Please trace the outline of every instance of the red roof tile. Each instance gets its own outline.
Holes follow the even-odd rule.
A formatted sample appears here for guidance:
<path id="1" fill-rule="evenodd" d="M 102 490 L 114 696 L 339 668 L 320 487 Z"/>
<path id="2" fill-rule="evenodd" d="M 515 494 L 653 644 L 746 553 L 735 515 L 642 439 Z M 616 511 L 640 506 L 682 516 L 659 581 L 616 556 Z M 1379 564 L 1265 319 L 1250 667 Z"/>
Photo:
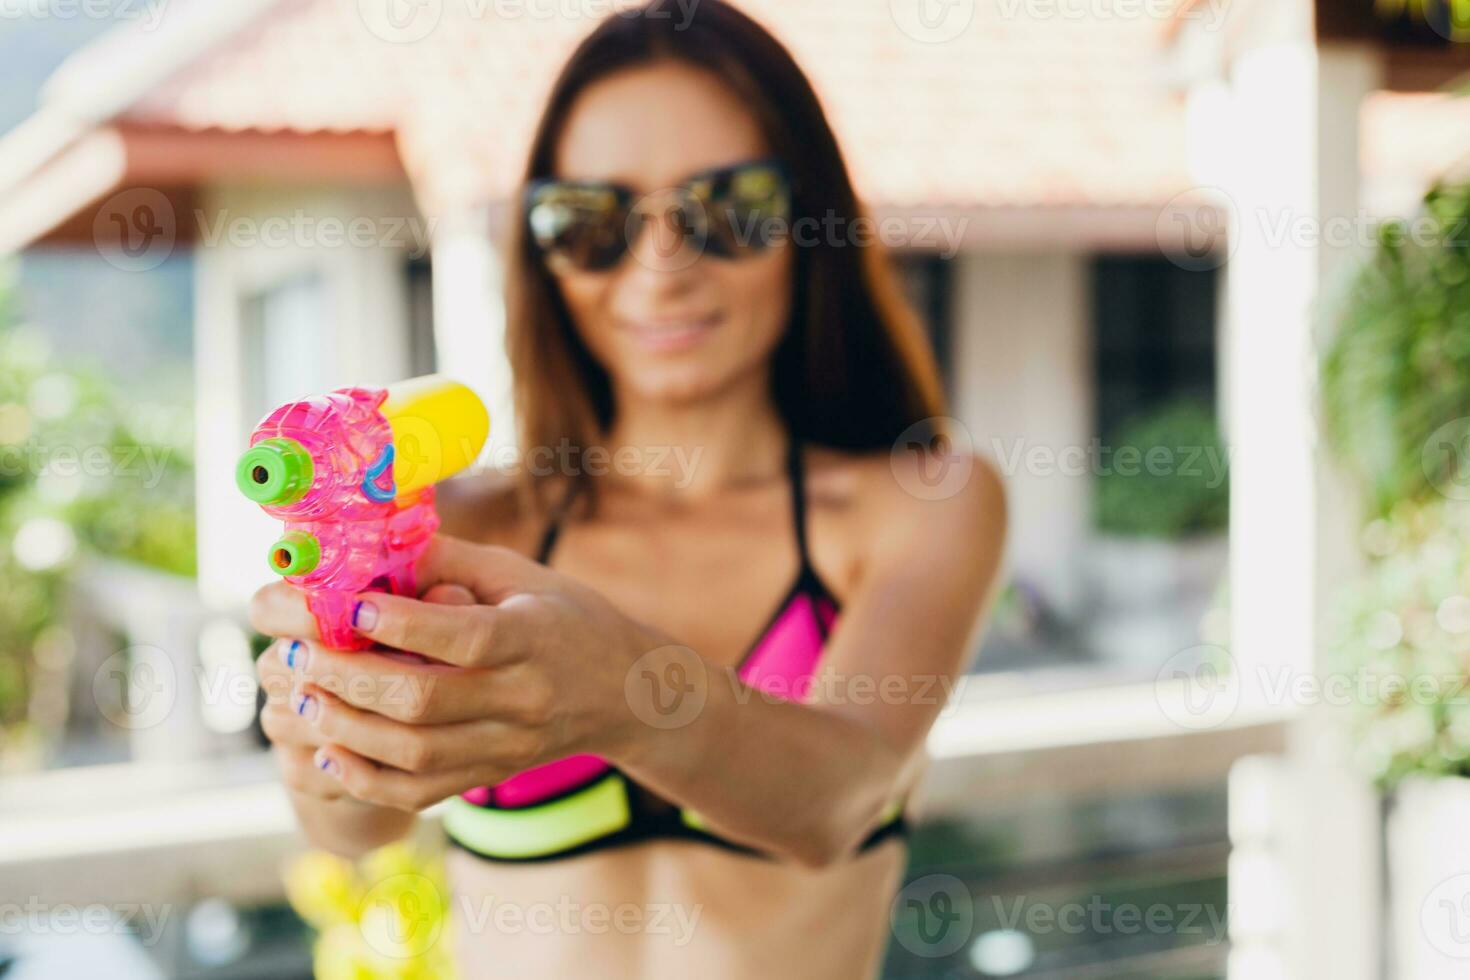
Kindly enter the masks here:
<path id="1" fill-rule="evenodd" d="M 976 0 L 973 21 L 952 41 L 924 44 L 901 31 L 886 0 L 736 0 L 783 39 L 813 79 L 848 155 L 861 193 L 875 205 L 992 206 L 1149 205 L 1165 201 L 1187 185 L 1182 98 L 1161 79 L 1162 35 L 1167 25 L 1153 18 L 1073 19 L 1006 15 L 1028 7 L 999 0 Z M 553 9 L 605 10 L 597 0 L 442 0 L 442 16 L 425 38 L 396 44 L 373 35 L 358 10 L 386 0 L 282 0 L 272 11 L 144 96 L 123 118 L 195 129 L 395 132 L 416 190 L 430 210 L 452 203 L 500 199 L 517 181 L 532 125 L 552 75 L 597 17 L 533 16 Z M 520 17 L 497 17 L 497 10 L 522 10 Z"/>

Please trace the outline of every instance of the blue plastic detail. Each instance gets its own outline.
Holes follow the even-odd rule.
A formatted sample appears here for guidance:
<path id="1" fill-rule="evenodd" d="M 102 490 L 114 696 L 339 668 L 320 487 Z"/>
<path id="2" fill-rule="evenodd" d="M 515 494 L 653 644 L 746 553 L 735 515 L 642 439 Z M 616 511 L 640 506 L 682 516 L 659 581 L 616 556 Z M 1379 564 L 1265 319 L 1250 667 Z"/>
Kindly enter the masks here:
<path id="1" fill-rule="evenodd" d="M 378 458 L 367 471 L 361 486 L 362 492 L 369 500 L 380 503 L 393 500 L 396 495 L 396 482 L 390 480 L 389 486 L 385 489 L 377 486 L 376 482 L 391 465 L 394 458 L 394 446 L 389 442 L 384 447 Z"/>

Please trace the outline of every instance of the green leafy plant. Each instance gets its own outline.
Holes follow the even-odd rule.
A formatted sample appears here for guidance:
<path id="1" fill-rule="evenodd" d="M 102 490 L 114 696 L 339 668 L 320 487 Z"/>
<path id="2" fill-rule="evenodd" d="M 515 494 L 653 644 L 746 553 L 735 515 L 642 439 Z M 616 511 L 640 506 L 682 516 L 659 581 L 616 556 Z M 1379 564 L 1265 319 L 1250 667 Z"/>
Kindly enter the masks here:
<path id="1" fill-rule="evenodd" d="M 59 614 L 67 579 L 79 558 L 89 553 L 113 557 L 188 576 L 194 573 L 195 536 L 191 460 L 186 406 L 150 413 L 177 424 L 151 426 L 165 436 L 144 438 L 138 430 L 148 407 L 124 398 L 101 374 L 64 365 L 42 332 L 17 322 L 9 282 L 0 277 L 0 744 L 23 733 L 34 719 L 33 690 L 41 661 L 63 659 L 71 641 Z"/>
<path id="2" fill-rule="evenodd" d="M 1096 525 L 1099 530 L 1119 535 L 1172 539 L 1224 530 L 1228 521 L 1228 459 L 1213 412 L 1202 404 L 1187 400 L 1169 404 L 1122 427 L 1103 462 L 1096 486 Z"/>
<path id="3" fill-rule="evenodd" d="M 1470 776 L 1470 585 L 1470 504 L 1456 498 L 1464 484 L 1464 438 L 1470 434 L 1470 184 L 1442 181 L 1430 189 L 1414 222 L 1389 221 L 1380 228 L 1376 247 L 1334 310 L 1336 331 L 1324 354 L 1321 376 L 1322 422 L 1329 448 L 1362 488 L 1368 522 L 1361 540 L 1369 568 L 1336 598 L 1328 655 L 1329 675 L 1338 687 L 1361 767 L 1387 789 L 1411 774 Z"/>
<path id="4" fill-rule="evenodd" d="M 1341 595 L 1336 605 L 1329 644 L 1330 690 L 1344 706 L 1361 768 L 1388 789 L 1410 774 L 1470 776 L 1470 595 L 1470 506 L 1460 502 L 1435 501 L 1425 504 L 1403 503 L 1388 516 L 1371 522 L 1364 537 L 1373 562 L 1367 574 Z"/>
<path id="5" fill-rule="evenodd" d="M 1402 501 L 1425 501 L 1437 496 L 1436 487 L 1457 479 L 1458 453 L 1426 453 L 1426 442 L 1443 427 L 1470 416 L 1470 184 L 1438 184 L 1424 198 L 1422 214 L 1412 223 L 1390 220 L 1379 229 L 1377 249 L 1356 276 L 1341 306 L 1333 339 L 1325 353 L 1321 376 L 1324 432 L 1335 455 L 1361 484 L 1372 516 L 1385 516 Z"/>

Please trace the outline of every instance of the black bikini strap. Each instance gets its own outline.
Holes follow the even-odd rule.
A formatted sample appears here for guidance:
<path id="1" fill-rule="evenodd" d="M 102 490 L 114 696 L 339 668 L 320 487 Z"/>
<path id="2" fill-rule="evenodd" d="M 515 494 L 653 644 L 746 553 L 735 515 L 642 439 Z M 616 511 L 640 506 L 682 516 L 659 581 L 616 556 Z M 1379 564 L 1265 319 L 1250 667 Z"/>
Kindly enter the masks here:
<path id="1" fill-rule="evenodd" d="M 567 489 L 560 501 L 551 513 L 549 522 L 543 533 L 537 552 L 536 559 L 540 564 L 546 564 L 557 541 L 563 520 L 578 489 L 578 484 L 574 481 Z"/>
<path id="2" fill-rule="evenodd" d="M 804 467 L 801 441 L 793 437 L 790 442 L 788 454 L 788 469 L 792 498 L 792 512 L 802 574 L 807 575 L 812 570 L 807 541 Z"/>

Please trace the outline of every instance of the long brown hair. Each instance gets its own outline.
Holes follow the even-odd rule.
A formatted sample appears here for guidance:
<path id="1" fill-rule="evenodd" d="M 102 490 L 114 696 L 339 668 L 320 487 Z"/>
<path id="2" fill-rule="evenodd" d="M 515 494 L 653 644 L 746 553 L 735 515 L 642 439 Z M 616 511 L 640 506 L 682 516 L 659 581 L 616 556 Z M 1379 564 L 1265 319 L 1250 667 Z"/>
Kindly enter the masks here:
<path id="1" fill-rule="evenodd" d="M 916 317 L 903 301 L 884 254 L 877 247 L 825 241 L 797 247 L 791 319 L 773 357 L 773 393 L 779 412 L 794 438 L 848 450 L 887 449 L 910 425 L 945 413 L 935 360 Z M 609 15 L 577 48 L 555 82 L 532 143 L 526 180 L 552 176 L 556 145 L 575 99 L 592 83 L 625 69 L 673 59 L 716 75 L 751 108 L 771 148 L 790 173 L 793 192 L 791 220 L 837 221 L 844 229 L 863 216 L 840 149 L 809 81 L 781 43 L 754 21 L 722 0 L 701 0 L 688 18 L 665 0 L 653 0 L 642 7 Z M 580 450 L 594 444 L 610 424 L 615 409 L 609 377 L 578 338 L 557 287 L 526 232 L 524 216 L 517 209 L 508 250 L 508 346 L 523 447 L 569 445 Z M 532 497 L 541 503 L 540 485 L 532 485 Z"/>

